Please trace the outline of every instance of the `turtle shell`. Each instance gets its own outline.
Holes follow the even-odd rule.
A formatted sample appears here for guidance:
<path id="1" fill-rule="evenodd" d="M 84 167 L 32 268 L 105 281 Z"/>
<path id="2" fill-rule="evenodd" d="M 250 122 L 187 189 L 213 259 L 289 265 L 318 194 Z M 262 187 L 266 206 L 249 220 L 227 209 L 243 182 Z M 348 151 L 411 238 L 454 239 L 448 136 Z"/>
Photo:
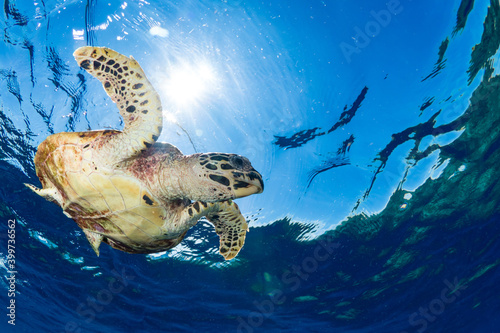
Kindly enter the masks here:
<path id="1" fill-rule="evenodd" d="M 121 169 L 100 165 L 93 154 L 102 147 L 102 143 L 109 140 L 110 136 L 117 135 L 121 131 L 91 131 L 76 133 L 60 133 L 52 135 L 40 144 L 35 159 L 37 174 L 45 188 L 54 188 L 59 192 L 61 199 L 58 203 L 67 215 L 74 219 L 81 228 L 103 236 L 102 240 L 115 248 L 131 253 L 150 253 L 169 249 L 177 245 L 183 238 L 187 230 L 183 230 L 174 234 L 167 232 L 166 224 L 175 208 L 184 206 L 183 202 L 161 203 L 139 179 Z"/>

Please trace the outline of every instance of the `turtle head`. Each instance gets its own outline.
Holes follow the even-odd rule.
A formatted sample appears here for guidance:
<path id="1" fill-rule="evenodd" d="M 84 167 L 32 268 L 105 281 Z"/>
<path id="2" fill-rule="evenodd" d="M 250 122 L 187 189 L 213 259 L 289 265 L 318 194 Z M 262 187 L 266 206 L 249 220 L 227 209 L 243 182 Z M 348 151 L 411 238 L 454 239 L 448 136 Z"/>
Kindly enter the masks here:
<path id="1" fill-rule="evenodd" d="M 219 201 L 243 197 L 263 192 L 264 186 L 262 176 L 252 166 L 249 160 L 245 157 L 235 154 L 213 153 L 201 154 L 191 155 L 192 170 L 196 173 L 196 178 L 202 182 L 198 187 L 199 197 L 192 195 L 190 200 L 215 201 Z"/>

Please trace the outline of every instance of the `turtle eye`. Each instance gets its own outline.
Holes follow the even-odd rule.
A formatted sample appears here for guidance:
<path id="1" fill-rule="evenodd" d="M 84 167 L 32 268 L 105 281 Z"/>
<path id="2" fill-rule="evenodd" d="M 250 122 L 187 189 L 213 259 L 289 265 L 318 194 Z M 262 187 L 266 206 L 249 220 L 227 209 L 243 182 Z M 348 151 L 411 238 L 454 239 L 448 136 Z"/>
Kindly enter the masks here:
<path id="1" fill-rule="evenodd" d="M 236 155 L 230 157 L 230 162 L 233 167 L 237 169 L 241 169 L 245 166 L 245 162 L 244 158 L 238 155 Z"/>

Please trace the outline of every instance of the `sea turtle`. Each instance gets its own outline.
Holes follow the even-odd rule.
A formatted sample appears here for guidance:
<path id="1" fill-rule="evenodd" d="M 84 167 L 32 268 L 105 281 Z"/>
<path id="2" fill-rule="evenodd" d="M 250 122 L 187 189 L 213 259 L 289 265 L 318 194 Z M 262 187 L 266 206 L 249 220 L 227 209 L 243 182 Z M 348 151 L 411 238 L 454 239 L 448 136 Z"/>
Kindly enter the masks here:
<path id="1" fill-rule="evenodd" d="M 243 246 L 248 225 L 233 199 L 263 192 L 264 185 L 262 177 L 252 166 L 248 159 L 237 154 L 213 153 L 184 155 L 173 145 L 156 141 L 162 129 L 162 110 L 160 98 L 146 77 L 137 61 L 108 48 L 87 46 L 78 49 L 73 53 L 77 63 L 89 73 L 101 81 L 107 94 L 116 104 L 124 121 L 124 130 L 106 130 L 53 134 L 40 144 L 35 157 L 36 172 L 42 184 L 42 189 L 26 184 L 35 193 L 61 206 L 65 215 L 75 220 L 82 229 L 97 255 L 102 241 L 115 248 L 130 253 L 152 253 L 169 249 L 179 244 L 188 231 L 203 215 L 213 224 L 220 239 L 220 253 L 227 260 L 234 258 Z"/>

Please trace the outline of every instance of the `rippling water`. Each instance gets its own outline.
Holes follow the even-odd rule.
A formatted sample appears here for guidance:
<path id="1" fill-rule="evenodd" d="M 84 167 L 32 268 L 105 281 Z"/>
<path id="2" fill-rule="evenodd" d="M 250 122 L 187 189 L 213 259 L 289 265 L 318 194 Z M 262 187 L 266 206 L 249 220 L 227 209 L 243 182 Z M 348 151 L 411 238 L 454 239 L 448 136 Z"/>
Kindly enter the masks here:
<path id="1" fill-rule="evenodd" d="M 0 231 L 2 332 L 477 332 L 497 332 L 500 323 L 499 252 L 500 75 L 500 4 L 498 0 L 426 1 L 303 1 L 299 2 L 215 1 L 19 1 L 5 0 L 0 25 L 4 42 L 0 43 L 0 197 Z M 264 176 L 266 192 L 237 201 L 250 226 L 245 246 L 236 259 L 226 263 L 218 253 L 218 237 L 205 220 L 190 230 L 185 240 L 173 250 L 149 255 L 130 255 L 103 245 L 98 259 L 78 226 L 62 214 L 61 209 L 30 192 L 22 183 L 38 183 L 33 162 L 37 145 L 54 132 L 123 128 L 119 113 L 98 82 L 77 66 L 71 53 L 83 45 L 106 46 L 136 58 L 160 94 L 164 105 L 165 126 L 160 139 L 178 146 L 185 153 L 219 151 L 244 154 Z M 12 224 L 15 220 L 15 284 L 10 279 L 8 241 Z M 9 303 L 15 299 L 15 326 L 9 323 Z M 9 290 L 15 285 L 15 297 Z"/>

